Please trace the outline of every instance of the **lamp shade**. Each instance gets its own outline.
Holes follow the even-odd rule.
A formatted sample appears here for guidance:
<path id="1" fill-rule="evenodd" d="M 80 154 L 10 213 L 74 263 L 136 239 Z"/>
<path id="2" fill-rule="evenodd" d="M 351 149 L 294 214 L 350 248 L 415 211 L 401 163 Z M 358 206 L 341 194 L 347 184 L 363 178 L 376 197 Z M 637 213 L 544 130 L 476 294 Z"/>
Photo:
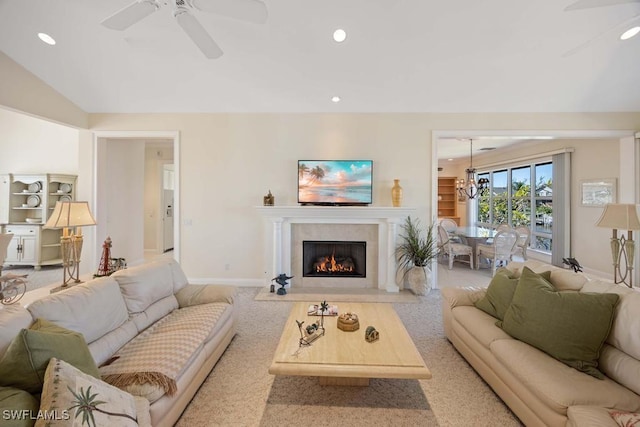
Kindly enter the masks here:
<path id="1" fill-rule="evenodd" d="M 47 228 L 58 228 L 95 225 L 96 222 L 89 208 L 88 202 L 84 201 L 64 202 L 57 201 L 52 214 L 49 218 L 44 227 Z"/>
<path id="2" fill-rule="evenodd" d="M 597 226 L 611 229 L 630 230 L 640 230 L 640 221 L 638 217 L 636 205 L 630 204 L 607 204 L 600 218 L 596 224 Z"/>

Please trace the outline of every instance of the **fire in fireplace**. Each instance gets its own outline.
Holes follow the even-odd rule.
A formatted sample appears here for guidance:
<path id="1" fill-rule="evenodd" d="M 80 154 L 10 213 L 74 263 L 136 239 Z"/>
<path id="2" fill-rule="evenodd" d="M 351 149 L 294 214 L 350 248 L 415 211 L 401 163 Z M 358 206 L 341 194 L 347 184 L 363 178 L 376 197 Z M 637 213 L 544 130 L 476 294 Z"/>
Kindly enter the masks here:
<path id="1" fill-rule="evenodd" d="M 366 277 L 366 242 L 362 241 L 303 241 L 303 277 L 356 277 L 361 278 Z"/>

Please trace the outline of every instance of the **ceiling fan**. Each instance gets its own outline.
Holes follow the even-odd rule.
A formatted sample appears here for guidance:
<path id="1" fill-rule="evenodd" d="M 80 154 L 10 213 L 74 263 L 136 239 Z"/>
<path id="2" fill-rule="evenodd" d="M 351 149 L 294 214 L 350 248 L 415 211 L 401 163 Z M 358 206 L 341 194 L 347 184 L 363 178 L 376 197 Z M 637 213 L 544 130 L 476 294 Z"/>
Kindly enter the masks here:
<path id="1" fill-rule="evenodd" d="M 138 0 L 116 12 L 102 21 L 101 24 L 110 29 L 123 31 L 156 11 L 163 5 L 173 5 L 173 15 L 180 26 L 207 58 L 212 59 L 222 56 L 223 52 L 206 30 L 194 16 L 193 11 L 203 11 L 222 15 L 237 19 L 255 23 L 265 23 L 267 16 L 267 10 L 265 4 L 259 0 Z"/>
<path id="2" fill-rule="evenodd" d="M 614 26 L 597 35 L 586 42 L 566 52 L 563 56 L 566 57 L 574 54 L 598 40 L 610 34 L 615 32 L 619 33 L 619 39 L 626 40 L 640 33 L 640 25 L 631 26 L 634 21 L 640 20 L 640 12 L 633 16 Z M 628 3 L 640 3 L 640 0 L 578 0 L 568 6 L 563 10 L 568 11 L 572 11 L 602 7 L 611 6 Z"/>

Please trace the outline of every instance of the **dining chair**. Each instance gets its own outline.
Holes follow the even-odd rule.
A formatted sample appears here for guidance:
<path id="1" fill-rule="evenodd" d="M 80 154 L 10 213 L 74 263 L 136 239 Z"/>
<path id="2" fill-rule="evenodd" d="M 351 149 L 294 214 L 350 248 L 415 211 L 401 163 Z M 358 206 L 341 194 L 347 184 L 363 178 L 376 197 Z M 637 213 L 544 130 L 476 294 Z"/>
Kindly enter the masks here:
<path id="1" fill-rule="evenodd" d="M 516 233 L 518 234 L 518 238 L 512 252 L 512 256 L 516 254 L 521 253 L 524 260 L 527 261 L 527 249 L 530 243 L 531 236 L 531 232 L 529 227 L 524 226 L 520 226 L 515 228 Z"/>
<path id="2" fill-rule="evenodd" d="M 1 275 L 4 262 L 5 259 L 7 255 L 8 247 L 13 237 L 13 234 L 0 234 L 0 275 Z"/>
<path id="3" fill-rule="evenodd" d="M 459 258 L 458 261 L 469 263 L 471 269 L 474 269 L 474 264 L 473 249 L 471 246 L 451 241 L 445 228 L 439 224 L 438 227 L 438 237 L 440 246 L 442 251 L 448 258 L 448 267 L 450 271 L 453 267 L 453 263 L 456 257 L 466 256 L 470 257 L 468 261 Z"/>
<path id="4" fill-rule="evenodd" d="M 480 265 L 480 258 L 483 257 L 489 261 L 492 265 L 492 276 L 494 275 L 499 262 L 505 266 L 511 259 L 512 252 L 518 238 L 518 235 L 515 230 L 501 230 L 493 238 L 493 242 L 491 245 L 485 244 L 478 244 L 476 247 L 476 264 L 479 269 Z"/>
<path id="5" fill-rule="evenodd" d="M 503 224 L 505 223 L 498 225 L 496 228 L 496 232 L 509 230 L 512 228 L 507 224 Z"/>
<path id="6" fill-rule="evenodd" d="M 450 241 L 458 243 L 462 243 L 461 238 L 455 235 L 455 232 L 458 227 L 458 225 L 456 221 L 452 219 L 448 218 L 442 218 L 438 223 L 446 230 Z"/>

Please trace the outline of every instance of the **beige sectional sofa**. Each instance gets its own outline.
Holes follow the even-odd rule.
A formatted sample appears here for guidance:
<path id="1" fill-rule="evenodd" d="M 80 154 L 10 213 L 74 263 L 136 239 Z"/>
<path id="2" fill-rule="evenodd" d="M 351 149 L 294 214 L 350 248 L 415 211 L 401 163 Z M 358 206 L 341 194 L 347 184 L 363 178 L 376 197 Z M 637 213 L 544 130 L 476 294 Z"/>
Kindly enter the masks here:
<path id="1" fill-rule="evenodd" d="M 551 271 L 551 283 L 559 292 L 614 293 L 620 296 L 614 312 L 613 324 L 600 353 L 597 368 L 606 375 L 604 379 L 598 379 L 565 364 L 532 346 L 513 338 L 495 324 L 497 319 L 473 305 L 486 294 L 487 288 L 442 288 L 443 321 L 445 334 L 459 352 L 527 426 L 618 426 L 609 413 L 613 410 L 628 412 L 640 412 L 640 292 L 623 286 L 590 278 L 586 275 L 535 261 L 509 263 L 507 268 L 517 274 L 525 265 L 535 272 Z"/>
<path id="2" fill-rule="evenodd" d="M 236 309 L 234 305 L 234 288 L 214 285 L 190 285 L 177 262 L 171 260 L 156 262 L 119 271 L 108 277 L 96 279 L 35 301 L 26 308 L 15 305 L 0 310 L 0 358 L 22 328 L 28 328 L 37 319 L 44 319 L 69 330 L 80 332 L 84 338 L 103 379 L 135 395 L 148 399 L 151 424 L 155 426 L 173 426 L 236 334 Z M 146 372 L 142 375 L 126 374 L 133 368 L 158 362 L 166 363 L 167 377 L 164 384 L 144 381 L 145 375 L 154 376 Z"/>

